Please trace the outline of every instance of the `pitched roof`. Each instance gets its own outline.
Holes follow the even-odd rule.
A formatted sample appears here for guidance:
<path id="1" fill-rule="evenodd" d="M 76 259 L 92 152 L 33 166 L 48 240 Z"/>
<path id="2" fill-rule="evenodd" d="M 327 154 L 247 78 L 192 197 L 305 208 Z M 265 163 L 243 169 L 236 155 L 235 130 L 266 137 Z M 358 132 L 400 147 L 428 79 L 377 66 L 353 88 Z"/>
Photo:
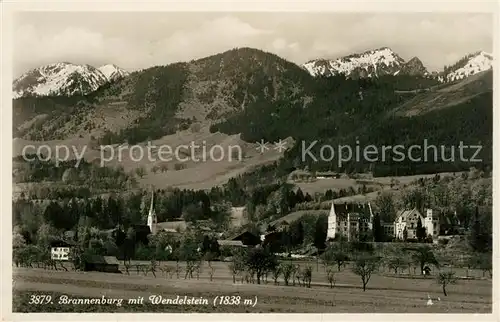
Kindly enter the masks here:
<path id="1" fill-rule="evenodd" d="M 106 263 L 109 264 L 114 264 L 119 265 L 119 263 L 118 259 L 114 256 L 103 256 Z"/>
<path id="2" fill-rule="evenodd" d="M 236 234 L 234 234 L 228 237 L 227 240 L 234 240 L 246 234 L 251 234 L 253 236 L 258 237 L 258 236 L 247 230 L 243 230 L 245 231 L 242 231 Z"/>
<path id="3" fill-rule="evenodd" d="M 185 230 L 187 227 L 187 223 L 184 221 L 172 221 L 168 222 L 158 222 L 155 226 L 159 229 L 170 229 L 177 230 L 177 229 L 181 230 Z"/>
<path id="4" fill-rule="evenodd" d="M 407 210 L 399 210 L 396 215 L 395 221 L 398 221 L 400 217 L 405 216 L 403 217 L 407 218 L 412 215 L 416 213 L 417 213 L 421 216 L 422 216 L 420 212 L 415 208 L 414 208 L 410 210 L 406 209 Z"/>
<path id="5" fill-rule="evenodd" d="M 368 216 L 370 215 L 370 208 L 369 204 L 347 203 L 342 204 L 338 203 L 332 203 L 335 213 L 338 217 L 346 217 L 348 213 L 349 214 L 353 214 L 354 213 L 363 215 Z M 332 211 L 331 207 L 330 209 L 330 213 Z"/>
<path id="6" fill-rule="evenodd" d="M 160 228 L 159 231 L 168 233 L 177 233 L 179 232 L 175 229 L 171 228 Z"/>
<path id="7" fill-rule="evenodd" d="M 53 247 L 68 247 L 75 246 L 76 244 L 76 242 L 70 240 L 64 239 L 55 239 L 50 242 L 50 246 Z"/>
<path id="8" fill-rule="evenodd" d="M 90 255 L 84 260 L 89 263 L 100 264 L 104 264 L 119 265 L 119 262 L 115 256 L 108 256 L 94 255 Z"/>

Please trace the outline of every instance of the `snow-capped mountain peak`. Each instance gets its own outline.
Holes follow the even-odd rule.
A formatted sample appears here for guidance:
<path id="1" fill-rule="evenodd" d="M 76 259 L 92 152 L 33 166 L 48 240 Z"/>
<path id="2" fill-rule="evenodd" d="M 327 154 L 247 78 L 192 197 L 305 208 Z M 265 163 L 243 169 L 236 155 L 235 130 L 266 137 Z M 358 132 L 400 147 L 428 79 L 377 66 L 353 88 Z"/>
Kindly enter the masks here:
<path id="1" fill-rule="evenodd" d="M 462 79 L 478 73 L 484 71 L 488 70 L 492 68 L 493 60 L 493 55 L 484 51 L 480 51 L 475 53 L 467 55 L 461 59 L 453 65 L 445 68 L 444 73 L 444 79 L 447 81 L 453 81 Z"/>
<path id="2" fill-rule="evenodd" d="M 99 67 L 98 70 L 100 70 L 109 81 L 113 81 L 126 76 L 130 74 L 126 71 L 113 64 L 108 64 Z"/>
<path id="3" fill-rule="evenodd" d="M 13 97 L 16 98 L 29 95 L 40 96 L 47 96 L 51 95 L 62 96 L 67 96 L 79 94 L 85 95 L 94 91 L 103 85 L 119 77 L 127 75 L 127 72 L 113 65 L 105 65 L 112 66 L 103 69 L 108 73 L 104 74 L 101 70 L 89 65 L 79 65 L 66 62 L 58 63 L 45 65 L 31 70 L 22 75 L 13 82 Z"/>

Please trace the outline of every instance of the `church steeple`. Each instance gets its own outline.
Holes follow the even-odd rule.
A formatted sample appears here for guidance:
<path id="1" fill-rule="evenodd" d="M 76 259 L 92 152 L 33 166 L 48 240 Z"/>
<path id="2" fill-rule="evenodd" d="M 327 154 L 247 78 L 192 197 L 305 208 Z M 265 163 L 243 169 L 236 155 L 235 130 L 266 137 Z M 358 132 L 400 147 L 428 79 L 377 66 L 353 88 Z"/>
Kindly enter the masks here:
<path id="1" fill-rule="evenodd" d="M 150 230 L 153 235 L 156 234 L 156 230 L 157 218 L 154 208 L 154 190 L 152 190 L 151 201 L 151 203 L 148 215 L 147 224 L 149 226 Z"/>
<path id="2" fill-rule="evenodd" d="M 330 212 L 328 218 L 327 238 L 327 240 L 332 239 L 334 239 L 336 236 L 337 224 L 337 215 L 335 209 L 334 203 L 332 201 Z"/>

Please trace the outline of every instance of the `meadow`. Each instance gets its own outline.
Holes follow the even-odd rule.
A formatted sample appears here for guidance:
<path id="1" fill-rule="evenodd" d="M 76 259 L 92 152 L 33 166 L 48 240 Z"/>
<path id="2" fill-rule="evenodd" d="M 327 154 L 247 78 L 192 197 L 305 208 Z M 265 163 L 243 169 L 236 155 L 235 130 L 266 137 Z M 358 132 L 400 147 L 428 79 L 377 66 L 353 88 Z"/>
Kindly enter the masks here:
<path id="1" fill-rule="evenodd" d="M 324 266 L 320 263 L 312 262 L 298 262 L 301 266 L 307 264 L 313 268 L 311 288 L 291 284 L 286 286 L 282 278 L 278 279 L 276 284 L 271 276 L 259 284 L 246 282 L 238 277 L 235 284 L 226 262 L 212 262 L 213 272 L 211 281 L 208 263 L 204 262 L 199 274 L 187 279 L 181 270 L 180 277 L 157 270 L 155 278 L 151 272 L 146 274 L 133 268 L 136 263 L 132 263 L 132 267 L 127 275 L 124 265 L 120 265 L 121 274 L 72 271 L 68 264 L 68 271 L 39 269 L 35 268 L 13 268 L 13 312 L 197 312 L 268 313 L 272 312 L 293 313 L 492 313 L 492 279 L 483 278 L 481 271 L 471 270 L 467 274 L 475 279 L 461 279 L 454 285 L 447 286 L 448 296 L 443 296 L 440 286 L 433 276 L 425 277 L 407 272 L 395 274 L 383 269 L 372 276 L 364 293 L 362 289 L 360 277 L 353 274 L 349 267 L 343 267 L 340 272 L 335 271 L 335 284 L 332 288 L 327 279 Z M 76 298 L 102 297 L 124 299 L 121 306 L 107 305 L 58 304 L 57 300 L 61 294 Z M 207 299 L 209 304 L 199 305 L 150 304 L 148 298 L 153 295 L 160 295 L 165 298 L 187 297 L 199 297 Z M 51 295 L 53 300 L 52 304 L 29 305 L 30 297 L 38 294 Z M 239 296 L 240 304 L 226 305 L 212 304 L 217 296 Z M 128 299 L 134 299 L 144 297 L 143 304 L 128 304 Z M 176 262 L 160 262 L 160 266 L 175 266 Z M 457 276 L 465 276 L 465 272 L 457 269 Z M 428 297 L 432 299 L 433 305 L 427 305 Z"/>

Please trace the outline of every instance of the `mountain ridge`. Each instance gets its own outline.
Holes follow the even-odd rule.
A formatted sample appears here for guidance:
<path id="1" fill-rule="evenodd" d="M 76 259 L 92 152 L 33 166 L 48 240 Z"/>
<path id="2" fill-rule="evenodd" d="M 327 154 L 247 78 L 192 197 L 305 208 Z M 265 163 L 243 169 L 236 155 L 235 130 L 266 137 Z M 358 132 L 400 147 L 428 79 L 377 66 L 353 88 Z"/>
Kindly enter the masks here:
<path id="1" fill-rule="evenodd" d="M 326 77 L 342 75 L 348 78 L 373 77 L 378 77 L 382 75 L 404 75 L 432 77 L 437 79 L 441 82 L 451 82 L 463 79 L 477 73 L 492 69 L 492 65 L 493 55 L 484 51 L 478 51 L 468 54 L 450 66 L 445 66 L 444 71 L 430 73 L 426 68 L 420 59 L 416 56 L 407 61 L 403 59 L 389 47 L 382 47 L 331 59 L 321 58 L 310 60 L 300 66 L 307 70 L 313 77 Z"/>
<path id="2" fill-rule="evenodd" d="M 442 75 L 442 79 L 446 82 L 450 82 L 463 79 L 475 74 L 488 70 L 493 69 L 493 55 L 484 51 L 478 51 L 473 53 L 465 55 L 465 56 L 450 66 L 445 66 Z"/>
<path id="3" fill-rule="evenodd" d="M 402 58 L 389 47 L 382 47 L 375 49 L 367 50 L 360 53 L 354 53 L 334 59 L 314 59 L 309 61 L 302 65 L 312 76 L 330 76 L 343 75 L 350 78 L 377 77 L 383 75 L 398 75 L 401 71 L 402 67 L 407 62 Z"/>
<path id="4" fill-rule="evenodd" d="M 244 142 L 275 142 L 287 137 L 306 142 L 317 141 L 321 143 L 336 145 L 356 142 L 356 136 L 372 144 L 391 144 L 402 141 L 408 145 L 420 143 L 416 139 L 424 138 L 435 139 L 434 144 L 452 144 L 458 133 L 462 133 L 461 140 L 469 144 L 491 141 L 491 125 L 484 121 L 490 119 L 492 99 L 490 81 L 481 76 L 467 85 L 453 82 L 441 84 L 433 77 L 388 74 L 370 78 L 346 79 L 342 74 L 329 77 L 313 77 L 305 69 L 274 54 L 251 48 L 238 48 L 197 60 L 148 68 L 112 82 L 85 96 L 61 97 L 27 97 L 14 100 L 14 137 L 37 141 L 60 140 L 77 137 L 88 138 L 96 145 L 123 144 L 138 144 L 187 130 L 196 133 L 198 126 L 208 127 L 211 133 L 237 134 Z M 287 168 L 307 167 L 327 170 L 332 165 L 325 161 L 318 165 L 301 161 L 300 150 L 290 152 L 283 162 Z M 340 171 L 364 171 L 370 165 L 353 163 Z M 396 167 L 387 165 L 387 171 L 412 171 L 413 164 L 401 164 Z M 441 164 L 442 169 L 455 170 L 472 166 L 468 164 L 457 166 Z M 420 67 L 419 61 L 414 59 L 411 67 Z M 428 104 L 441 103 L 438 110 Z M 435 169 L 439 165 L 430 165 L 428 169 Z"/>
<path id="5" fill-rule="evenodd" d="M 467 55 L 452 65 L 444 68 L 442 72 L 429 72 L 418 57 L 413 57 L 407 61 L 402 58 L 389 47 L 382 47 L 358 53 L 354 53 L 334 59 L 319 58 L 311 60 L 301 65 L 289 62 L 300 67 L 308 72 L 313 77 L 327 77 L 341 75 L 350 78 L 378 77 L 385 75 L 400 75 L 423 76 L 437 79 L 441 82 L 451 82 L 465 78 L 482 71 L 491 69 L 493 56 L 483 51 L 478 51 Z M 87 64 L 79 65 L 66 62 L 43 65 L 25 73 L 13 81 L 13 99 L 28 95 L 40 96 L 61 95 L 65 96 L 78 95 L 86 95 L 93 92 L 107 83 L 116 81 L 131 74 L 112 63 L 96 68 Z M 196 60 L 198 62 L 216 57 L 219 53 Z M 243 47 L 238 50 L 259 51 L 258 49 Z M 58 70 L 50 75 L 49 70 Z M 135 73 L 147 70 L 147 68 Z"/>

